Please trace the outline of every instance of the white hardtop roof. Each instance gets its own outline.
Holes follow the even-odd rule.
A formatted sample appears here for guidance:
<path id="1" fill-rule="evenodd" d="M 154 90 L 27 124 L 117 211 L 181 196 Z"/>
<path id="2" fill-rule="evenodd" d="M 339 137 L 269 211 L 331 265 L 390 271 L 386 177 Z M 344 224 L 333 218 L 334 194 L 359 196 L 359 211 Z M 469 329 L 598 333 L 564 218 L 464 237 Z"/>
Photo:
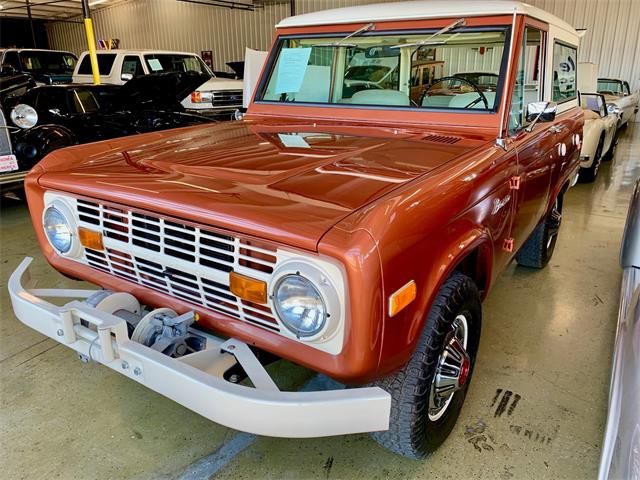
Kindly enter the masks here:
<path id="1" fill-rule="evenodd" d="M 573 27 L 563 20 L 545 11 L 522 2 L 507 0 L 490 0 L 486 1 L 472 0 L 416 0 L 403 2 L 381 3 L 320 11 L 286 18 L 277 24 L 278 28 L 371 22 L 443 18 L 472 17 L 511 14 L 515 13 L 526 15 L 566 30 L 574 34 L 579 35 Z"/>
<path id="2" fill-rule="evenodd" d="M 96 52 L 98 55 L 103 54 L 115 54 L 119 53 L 126 54 L 176 54 L 183 55 L 200 56 L 192 52 L 170 51 L 161 50 L 133 49 L 112 49 L 110 50 L 97 50 Z M 90 53 L 87 51 L 84 51 L 80 54 L 83 55 Z"/>

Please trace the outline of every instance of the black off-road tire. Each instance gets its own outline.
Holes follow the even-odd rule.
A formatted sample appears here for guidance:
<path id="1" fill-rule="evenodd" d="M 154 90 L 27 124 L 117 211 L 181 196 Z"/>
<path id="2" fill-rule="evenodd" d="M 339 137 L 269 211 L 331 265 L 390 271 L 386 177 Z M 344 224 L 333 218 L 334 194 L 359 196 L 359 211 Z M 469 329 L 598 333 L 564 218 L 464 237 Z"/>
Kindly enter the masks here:
<path id="1" fill-rule="evenodd" d="M 561 225 L 562 213 L 563 194 L 561 192 L 556 199 L 551 209 L 540 224 L 536 228 L 524 244 L 517 253 L 515 258 L 518 265 L 531 268 L 541 269 L 548 263 L 552 256 L 554 251 L 558 233 Z"/>
<path id="2" fill-rule="evenodd" d="M 392 376 L 380 380 L 374 383 L 392 395 L 389 430 L 380 432 L 374 432 L 370 435 L 382 446 L 393 452 L 405 457 L 417 459 L 426 457 L 437 449 L 445 440 L 453 428 L 461 410 L 469 385 L 479 344 L 481 324 L 481 305 L 479 292 L 474 282 L 468 277 L 455 271 L 446 281 L 441 288 L 431 308 L 416 349 L 409 362 L 403 369 Z M 469 374 L 463 387 L 456 391 L 444 413 L 436 422 L 429 419 L 429 398 L 436 369 L 456 317 L 462 314 L 466 315 L 468 328 L 467 352 L 471 360 Z"/>
<path id="3" fill-rule="evenodd" d="M 594 159 L 591 166 L 588 168 L 580 168 L 579 173 L 579 181 L 583 183 L 590 183 L 594 182 L 597 176 L 598 171 L 603 158 L 602 153 L 604 141 L 604 137 L 601 136 L 597 147 L 594 155 Z"/>

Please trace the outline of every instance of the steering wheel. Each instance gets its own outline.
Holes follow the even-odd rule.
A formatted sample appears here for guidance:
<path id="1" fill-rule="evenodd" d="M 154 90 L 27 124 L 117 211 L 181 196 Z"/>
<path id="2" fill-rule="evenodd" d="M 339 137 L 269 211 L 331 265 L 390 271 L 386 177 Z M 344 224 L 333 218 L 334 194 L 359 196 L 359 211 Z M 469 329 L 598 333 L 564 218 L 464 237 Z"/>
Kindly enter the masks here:
<path id="1" fill-rule="evenodd" d="M 447 76 L 439 79 L 430 86 L 423 96 L 426 96 L 432 90 L 434 86 L 446 81 L 456 81 L 463 82 L 471 86 L 478 95 L 478 99 L 474 100 L 462 108 L 470 108 L 474 106 L 481 101 L 484 103 L 486 109 L 489 110 L 489 105 L 488 101 L 486 97 L 478 85 L 471 81 L 465 78 L 456 76 Z"/>

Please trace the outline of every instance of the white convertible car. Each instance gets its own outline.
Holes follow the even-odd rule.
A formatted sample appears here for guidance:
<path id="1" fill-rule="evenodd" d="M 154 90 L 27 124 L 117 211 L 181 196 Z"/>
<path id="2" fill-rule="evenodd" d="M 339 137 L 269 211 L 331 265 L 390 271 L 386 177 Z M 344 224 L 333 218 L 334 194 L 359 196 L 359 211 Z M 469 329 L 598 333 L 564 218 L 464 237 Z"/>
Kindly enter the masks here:
<path id="1" fill-rule="evenodd" d="M 639 108 L 640 98 L 640 93 L 637 91 L 631 94 L 629 83 L 619 79 L 597 78 L 597 92 L 605 95 L 606 102 L 616 107 L 610 107 L 610 111 L 617 107 L 620 111 L 620 122 L 618 128 L 622 127 L 637 114 Z"/>
<path id="2" fill-rule="evenodd" d="M 584 182 L 593 182 L 596 177 L 601 161 L 613 158 L 617 142 L 617 127 L 620 119 L 616 112 L 609 112 L 603 95 L 594 93 L 581 93 L 580 98 L 584 113 L 583 141 L 580 154 L 581 161 L 579 175 L 580 180 Z"/>

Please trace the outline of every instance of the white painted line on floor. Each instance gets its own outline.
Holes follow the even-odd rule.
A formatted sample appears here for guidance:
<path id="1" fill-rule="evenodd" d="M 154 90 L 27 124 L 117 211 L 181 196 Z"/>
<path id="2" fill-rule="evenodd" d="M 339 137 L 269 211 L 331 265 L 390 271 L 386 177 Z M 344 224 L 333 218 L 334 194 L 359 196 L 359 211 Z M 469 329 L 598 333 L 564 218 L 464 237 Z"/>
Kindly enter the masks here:
<path id="1" fill-rule="evenodd" d="M 191 464 L 186 470 L 177 480 L 204 480 L 210 478 L 224 468 L 239 454 L 255 442 L 258 436 L 243 432 L 239 432 L 233 436 L 230 440 L 224 443 L 222 447 L 215 452 Z M 345 388 L 344 386 L 324 375 L 317 375 L 311 378 L 299 391 L 316 391 Z"/>
<path id="2" fill-rule="evenodd" d="M 212 454 L 197 461 L 188 467 L 187 471 L 180 476 L 178 480 L 199 480 L 208 479 L 220 471 L 236 456 L 256 441 L 256 436 L 248 433 L 241 432 L 234 435 L 230 441 L 225 442 L 221 448 Z"/>

